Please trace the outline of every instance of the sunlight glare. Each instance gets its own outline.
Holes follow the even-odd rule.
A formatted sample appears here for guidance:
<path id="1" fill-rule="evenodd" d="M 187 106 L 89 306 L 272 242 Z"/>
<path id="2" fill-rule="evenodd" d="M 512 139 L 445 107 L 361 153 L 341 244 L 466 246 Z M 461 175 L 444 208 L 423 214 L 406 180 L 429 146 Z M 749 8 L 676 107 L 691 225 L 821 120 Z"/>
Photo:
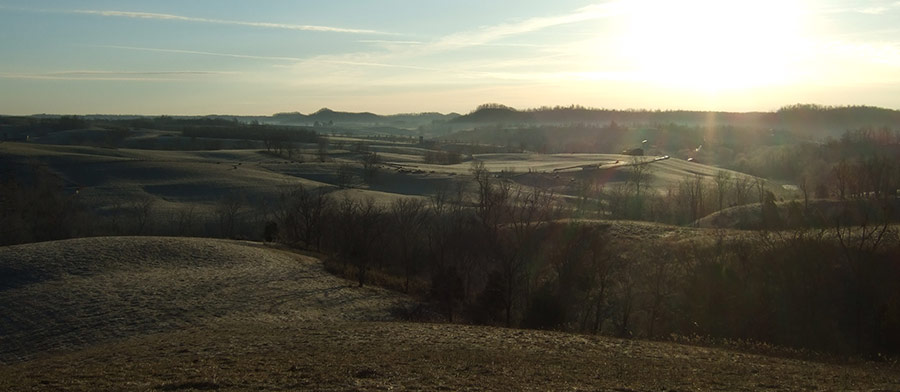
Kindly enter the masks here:
<path id="1" fill-rule="evenodd" d="M 719 1 L 709 0 L 669 1 L 665 0 L 644 0 L 635 3 L 627 21 L 619 43 L 634 71 L 646 81 L 660 85 L 709 92 L 774 85 L 785 82 L 793 76 L 791 64 L 795 49 L 800 46 L 803 23 L 803 8 L 798 0 Z"/>

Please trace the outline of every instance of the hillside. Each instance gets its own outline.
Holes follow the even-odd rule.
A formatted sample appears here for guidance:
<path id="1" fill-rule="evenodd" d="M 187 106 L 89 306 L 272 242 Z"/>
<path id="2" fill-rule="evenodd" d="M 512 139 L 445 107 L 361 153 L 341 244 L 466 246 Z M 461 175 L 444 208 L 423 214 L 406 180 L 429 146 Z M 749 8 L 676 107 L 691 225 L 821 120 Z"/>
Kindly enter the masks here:
<path id="1" fill-rule="evenodd" d="M 331 110 L 327 108 L 323 108 L 311 114 L 304 114 L 299 112 L 283 113 L 277 113 L 261 121 L 282 124 L 289 124 L 312 125 L 316 123 L 331 125 L 346 125 L 350 124 L 361 125 L 375 125 L 392 126 L 403 129 L 411 129 L 437 121 L 443 121 L 455 118 L 459 114 L 423 113 L 418 113 L 383 115 L 366 112 L 357 113 Z"/>
<path id="2" fill-rule="evenodd" d="M 885 363 L 828 364 L 669 343 L 625 340 L 596 336 L 471 326 L 391 322 L 391 311 L 412 301 L 380 289 L 354 288 L 346 281 L 327 275 L 315 259 L 248 242 L 196 239 L 123 237 L 70 240 L 0 248 L 0 342 L 0 389 L 7 390 L 338 390 L 707 390 L 795 390 L 900 389 L 900 370 Z"/>
<path id="3" fill-rule="evenodd" d="M 497 104 L 486 104 L 467 114 L 455 118 L 450 122 L 470 124 L 505 123 L 562 124 L 604 124 L 612 122 L 623 124 L 657 124 L 674 123 L 683 125 L 732 126 L 790 129 L 805 133 L 825 130 L 842 132 L 847 129 L 869 126 L 875 127 L 897 125 L 900 121 L 900 111 L 868 106 L 841 106 L 837 107 L 808 104 L 798 104 L 785 106 L 773 112 L 727 112 L 672 110 L 620 110 L 587 108 L 578 106 L 562 107 L 544 107 L 527 110 L 520 110 Z"/>
<path id="4" fill-rule="evenodd" d="M 71 351 L 124 338 L 220 323 L 226 321 L 280 320 L 284 322 L 388 319 L 393 308 L 410 302 L 400 296 L 374 288 L 352 289 L 347 282 L 327 274 L 317 260 L 254 243 L 221 240 L 157 237 L 97 237 L 0 248 L 0 320 L 0 337 L 4 342 L 0 351 L 0 362 L 11 363 L 59 351 Z"/>

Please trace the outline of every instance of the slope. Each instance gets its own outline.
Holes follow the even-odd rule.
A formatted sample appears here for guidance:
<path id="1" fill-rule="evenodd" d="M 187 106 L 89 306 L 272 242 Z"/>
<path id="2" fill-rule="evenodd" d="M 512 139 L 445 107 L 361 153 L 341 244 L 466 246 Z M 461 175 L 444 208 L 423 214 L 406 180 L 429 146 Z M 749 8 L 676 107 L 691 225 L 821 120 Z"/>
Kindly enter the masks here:
<path id="1" fill-rule="evenodd" d="M 0 358 L 0 362 L 14 362 L 52 352 L 78 349 L 118 339 L 218 323 L 224 320 L 280 320 L 293 323 L 303 320 L 360 320 L 387 319 L 392 308 L 409 302 L 403 297 L 375 288 L 351 288 L 350 283 L 327 274 L 317 260 L 254 243 L 219 240 L 157 237 L 99 237 L 23 245 L 0 248 Z"/>
<path id="2" fill-rule="evenodd" d="M 349 283 L 326 274 L 316 260 L 255 243 L 183 238 L 106 237 L 63 241 L 0 248 L 0 390 L 354 390 L 753 390 L 870 389 L 893 390 L 900 388 L 900 370 L 885 363 L 832 364 L 770 357 L 718 349 L 582 335 L 473 326 L 390 322 L 392 311 L 412 304 L 404 297 L 378 289 L 350 287 Z"/>

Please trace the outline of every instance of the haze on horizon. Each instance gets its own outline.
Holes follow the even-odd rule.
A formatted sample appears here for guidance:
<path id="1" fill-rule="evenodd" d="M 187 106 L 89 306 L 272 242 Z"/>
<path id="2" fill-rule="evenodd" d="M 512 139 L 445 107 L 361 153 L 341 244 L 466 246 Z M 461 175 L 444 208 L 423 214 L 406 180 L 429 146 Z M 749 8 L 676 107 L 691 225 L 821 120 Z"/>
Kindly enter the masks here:
<path id="1" fill-rule="evenodd" d="M 900 1 L 774 0 L 736 1 L 693 0 L 529 1 L 510 7 L 508 2 L 467 0 L 437 4 L 406 0 L 321 2 L 316 3 L 274 0 L 263 3 L 236 1 L 122 1 L 0 0 L 0 114 L 268 114 L 287 111 L 311 112 L 322 107 L 387 114 L 402 112 L 466 112 L 483 102 L 498 102 L 520 108 L 571 104 L 614 109 L 636 108 L 747 111 L 771 110 L 796 102 L 832 105 L 869 105 L 900 109 Z"/>

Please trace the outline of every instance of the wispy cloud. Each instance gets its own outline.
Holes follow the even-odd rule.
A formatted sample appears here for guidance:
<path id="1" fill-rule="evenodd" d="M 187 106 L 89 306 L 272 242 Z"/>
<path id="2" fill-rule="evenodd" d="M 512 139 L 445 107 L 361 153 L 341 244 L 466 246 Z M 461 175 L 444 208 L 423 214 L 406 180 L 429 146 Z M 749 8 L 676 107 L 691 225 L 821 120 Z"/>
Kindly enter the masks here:
<path id="1" fill-rule="evenodd" d="M 436 68 L 410 65 L 396 64 L 377 62 L 355 59 L 342 59 L 341 57 L 327 56 L 320 56 L 312 58 L 305 58 L 277 56 L 260 56 L 189 50 L 175 49 L 106 45 L 90 45 L 93 47 L 141 51 L 194 55 L 211 56 L 258 60 L 266 60 L 296 63 L 315 64 L 328 65 L 326 64 L 386 68 L 391 68 L 406 69 L 428 71 L 444 71 L 446 70 Z"/>
<path id="2" fill-rule="evenodd" d="M 595 4 L 580 8 L 571 13 L 548 17 L 535 17 L 512 23 L 506 23 L 482 28 L 475 31 L 462 32 L 446 36 L 432 44 L 432 49 L 451 49 L 471 46 L 484 45 L 509 37 L 534 32 L 552 27 L 612 17 L 627 11 L 626 7 L 620 1 L 611 1 L 605 3 Z"/>
<path id="3" fill-rule="evenodd" d="M 369 34 L 388 34 L 377 30 L 347 28 L 315 25 L 286 24 L 282 23 L 258 22 L 239 21 L 193 17 L 170 14 L 141 12 L 106 10 L 72 10 L 68 13 L 95 15 L 110 17 L 121 17 L 141 19 L 169 20 L 176 21 L 218 24 L 277 29 L 304 31 L 329 32 L 340 33 Z"/>
<path id="4" fill-rule="evenodd" d="M 0 78 L 9 79 L 32 80 L 62 80 L 85 81 L 169 81 L 184 80 L 193 77 L 224 75 L 235 74 L 231 72 L 203 71 L 116 71 L 94 70 L 77 70 L 73 71 L 65 71 L 41 73 L 0 73 Z"/>
<path id="5" fill-rule="evenodd" d="M 626 4 L 616 0 L 583 7 L 555 16 L 530 18 L 513 22 L 505 22 L 450 34 L 431 41 L 417 40 L 400 41 L 367 39 L 357 41 L 384 45 L 389 49 L 384 52 L 364 52 L 321 55 L 289 66 L 298 77 L 291 80 L 301 80 L 305 83 L 327 83 L 357 85 L 411 84 L 440 81 L 450 84 L 462 82 L 481 81 L 492 83 L 508 81 L 523 81 L 533 77 L 542 80 L 584 80 L 586 75 L 571 70 L 567 60 L 573 57 L 572 53 L 547 52 L 546 49 L 560 45 L 508 42 L 510 38 L 554 27 L 608 18 L 634 10 Z M 481 58 L 433 56 L 440 53 L 460 49 L 479 46 L 494 47 L 520 47 L 525 49 L 520 57 L 493 57 Z M 379 72 L 377 68 L 411 70 L 402 74 Z M 598 79 L 598 75 L 590 75 L 592 79 Z M 620 75 L 612 75 L 617 79 L 621 79 Z"/>
<path id="6" fill-rule="evenodd" d="M 357 40 L 357 42 L 362 43 L 384 44 L 397 45 L 420 45 L 424 43 L 422 41 L 402 40 L 382 40 L 368 39 L 366 40 Z"/>
<path id="7" fill-rule="evenodd" d="M 125 18 L 172 21 L 227 25 L 261 28 L 302 31 L 360 34 L 387 35 L 395 35 L 394 33 L 384 32 L 375 30 L 316 25 L 295 24 L 249 21 L 243 21 L 196 17 L 173 14 L 114 10 L 65 10 L 18 8 L 0 5 L 0 9 L 6 9 L 27 12 L 56 13 L 90 15 Z"/>
<path id="8" fill-rule="evenodd" d="M 829 14 L 844 14 L 848 13 L 855 14 L 863 14 L 875 16 L 886 14 L 900 9 L 900 1 L 888 2 L 890 1 L 881 1 L 879 2 L 866 2 L 863 4 L 842 4 L 839 6 L 826 6 L 815 9 L 815 12 Z"/>
<path id="9" fill-rule="evenodd" d="M 445 72 L 445 70 L 437 68 L 427 67 L 396 64 L 361 61 L 330 60 L 328 59 L 322 59 L 317 61 L 320 63 L 345 65 L 362 66 L 370 67 L 391 68 L 395 68 L 417 70 L 428 71 Z"/>
<path id="10" fill-rule="evenodd" d="M 224 57 L 246 59 L 293 62 L 304 61 L 304 59 L 295 57 L 273 56 L 267 56 L 249 55 L 213 52 L 164 48 L 135 47 L 131 46 L 103 45 L 90 45 L 93 47 L 129 50 L 179 54 L 184 54 L 208 56 Z"/>

